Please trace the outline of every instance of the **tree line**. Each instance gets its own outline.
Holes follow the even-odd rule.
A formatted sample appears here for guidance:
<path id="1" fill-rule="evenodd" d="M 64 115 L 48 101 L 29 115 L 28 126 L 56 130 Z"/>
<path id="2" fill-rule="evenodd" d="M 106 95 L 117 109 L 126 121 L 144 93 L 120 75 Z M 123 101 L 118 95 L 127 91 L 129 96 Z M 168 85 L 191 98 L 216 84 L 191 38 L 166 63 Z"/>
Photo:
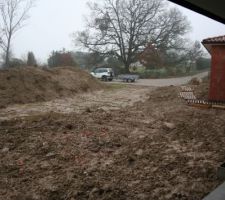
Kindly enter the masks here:
<path id="1" fill-rule="evenodd" d="M 11 45 L 12 47 L 12 40 L 13 38 L 20 29 L 24 27 L 25 23 L 25 22 L 29 17 L 28 12 L 29 14 L 30 9 L 34 6 L 34 0 L 1 0 L 0 5 L 0 46 L 2 50 L 3 64 L 4 67 L 9 67 L 10 63 L 10 59 L 12 52 Z"/>
<path id="2" fill-rule="evenodd" d="M 115 70 L 126 73 L 130 72 L 131 67 L 138 62 L 142 64 L 146 69 L 156 69 L 165 67 L 170 68 L 183 66 L 188 73 L 194 65 L 206 63 L 204 59 L 204 54 L 200 42 L 188 40 L 187 35 L 191 29 L 190 21 L 176 8 L 169 7 L 167 1 L 161 0 L 102 0 L 87 4 L 91 13 L 91 17 L 87 17 L 85 30 L 74 33 L 72 42 L 76 45 L 86 49 L 86 53 L 82 52 L 72 52 L 63 50 L 59 51 L 53 51 L 49 56 L 47 61 L 49 67 L 65 66 L 68 65 L 75 66 L 79 65 L 83 68 L 90 69 L 97 66 L 107 66 L 115 68 Z M 6 68 L 20 65 L 37 66 L 38 64 L 33 52 L 28 52 L 26 60 L 12 59 L 12 39 L 20 29 L 24 27 L 25 23 L 29 18 L 29 11 L 34 5 L 34 0 L 2 0 L 0 6 L 1 27 L 0 28 L 0 45 L 3 55 L 3 64 Z"/>
<path id="3" fill-rule="evenodd" d="M 38 65 L 37 61 L 33 52 L 28 52 L 26 58 L 24 59 L 13 58 L 12 53 L 12 41 L 17 32 L 25 26 L 25 22 L 29 19 L 29 12 L 34 5 L 35 0 L 1 0 L 0 5 L 0 46 L 2 53 L 3 67 L 29 66 L 36 66 Z M 70 52 L 66 52 L 64 51 L 53 51 L 48 60 L 48 65 L 51 67 L 62 66 L 66 65 L 75 66 L 76 64 L 71 55 Z"/>

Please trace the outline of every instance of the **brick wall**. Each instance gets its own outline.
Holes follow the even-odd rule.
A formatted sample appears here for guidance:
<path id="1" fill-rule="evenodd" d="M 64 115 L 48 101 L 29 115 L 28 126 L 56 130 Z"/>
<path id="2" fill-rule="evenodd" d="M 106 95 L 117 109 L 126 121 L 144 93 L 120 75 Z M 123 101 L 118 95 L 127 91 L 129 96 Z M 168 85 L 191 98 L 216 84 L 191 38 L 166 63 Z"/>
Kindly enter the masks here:
<path id="1" fill-rule="evenodd" d="M 215 45 L 217 46 L 212 46 L 212 52 L 211 50 L 212 60 L 211 76 L 210 87 L 209 96 L 209 100 L 218 101 L 225 101 L 225 45 Z"/>

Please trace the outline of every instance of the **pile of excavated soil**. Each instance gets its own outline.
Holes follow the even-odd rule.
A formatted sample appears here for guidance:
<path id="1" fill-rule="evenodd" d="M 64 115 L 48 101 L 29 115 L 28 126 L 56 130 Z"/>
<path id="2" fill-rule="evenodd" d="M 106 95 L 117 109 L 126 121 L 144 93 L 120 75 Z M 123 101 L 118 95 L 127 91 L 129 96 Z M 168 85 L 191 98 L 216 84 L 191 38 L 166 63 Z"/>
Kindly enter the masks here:
<path id="1" fill-rule="evenodd" d="M 73 95 L 80 92 L 84 92 L 96 90 L 101 89 L 103 85 L 84 71 L 70 67 L 65 67 L 50 69 L 49 70 L 36 68 L 28 67 L 26 68 L 21 68 L 5 70 L 0 70 L 0 107 L 5 107 L 10 104 L 20 104 L 29 103 L 33 102 L 46 101 L 56 98 L 64 97 Z"/>
<path id="2" fill-rule="evenodd" d="M 52 200 L 58 199 L 79 200 L 89 199 L 94 200 L 102 199 L 113 200 L 123 200 L 127 199 L 144 200 L 201 200 L 210 192 L 222 182 L 217 179 L 217 167 L 225 162 L 225 126 L 224 122 L 225 114 L 224 110 L 200 109 L 187 106 L 185 102 L 178 97 L 179 88 L 170 86 L 149 92 L 149 99 L 144 102 L 140 102 L 130 107 L 114 111 L 97 110 L 93 111 L 86 111 L 81 114 L 59 114 L 51 113 L 40 116 L 32 116 L 22 119 L 4 121 L 0 122 L 0 197 L 6 200 L 35 199 Z"/>
<path id="3" fill-rule="evenodd" d="M 207 100 L 209 95 L 209 89 L 210 83 L 209 79 L 205 79 L 200 85 L 196 87 L 195 92 L 196 95 L 198 99 L 200 99 Z"/>

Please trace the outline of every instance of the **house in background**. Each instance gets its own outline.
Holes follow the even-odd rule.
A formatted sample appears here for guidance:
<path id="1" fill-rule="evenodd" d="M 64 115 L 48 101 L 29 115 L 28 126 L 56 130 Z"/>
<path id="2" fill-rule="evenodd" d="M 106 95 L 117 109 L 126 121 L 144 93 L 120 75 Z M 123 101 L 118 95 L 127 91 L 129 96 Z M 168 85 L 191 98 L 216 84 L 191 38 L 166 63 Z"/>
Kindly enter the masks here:
<path id="1" fill-rule="evenodd" d="M 202 43 L 211 55 L 212 57 L 211 70 L 210 87 L 209 96 L 209 100 L 214 101 L 218 101 L 225 102 L 225 35 L 223 36 L 216 37 L 205 39 Z"/>

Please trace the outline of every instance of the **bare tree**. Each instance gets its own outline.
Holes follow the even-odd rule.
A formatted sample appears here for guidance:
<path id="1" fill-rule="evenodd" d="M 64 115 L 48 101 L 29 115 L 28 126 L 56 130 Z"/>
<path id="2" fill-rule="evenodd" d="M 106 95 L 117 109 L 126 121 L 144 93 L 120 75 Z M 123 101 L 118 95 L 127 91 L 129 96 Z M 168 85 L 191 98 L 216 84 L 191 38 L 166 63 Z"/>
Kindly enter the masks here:
<path id="1" fill-rule="evenodd" d="M 163 57 L 164 57 L 160 51 L 152 45 L 150 44 L 143 50 L 145 51 L 141 52 L 139 56 L 139 60 L 146 68 L 151 69 L 158 68 L 162 67 L 164 63 L 163 62 Z"/>
<path id="2" fill-rule="evenodd" d="M 4 55 L 4 63 L 5 67 L 8 67 L 9 65 L 10 54 L 11 46 L 12 39 L 16 32 L 26 25 L 23 23 L 29 18 L 28 13 L 31 8 L 34 4 L 34 0 L 1 0 L 0 5 L 1 28 L 0 43 L 0 47 L 2 48 Z"/>
<path id="3" fill-rule="evenodd" d="M 184 16 L 176 9 L 167 10 L 164 1 L 158 0 L 103 0 L 99 3 L 89 4 L 89 7 L 92 12 L 91 19 L 87 20 L 87 25 L 86 30 L 75 34 L 76 42 L 78 42 L 90 50 L 104 54 L 111 54 L 117 57 L 124 65 L 128 73 L 130 64 L 137 60 L 137 55 L 150 43 L 165 51 L 170 48 L 180 48 L 182 45 L 183 36 L 189 29 L 189 24 Z"/>
<path id="4" fill-rule="evenodd" d="M 188 62 L 186 66 L 186 72 L 189 73 L 191 71 L 192 67 L 196 66 L 196 64 L 197 60 L 203 56 L 204 56 L 204 52 L 202 48 L 201 43 L 199 41 L 195 41 L 190 47 L 191 48 L 187 49 L 187 53 L 186 55 Z"/>

